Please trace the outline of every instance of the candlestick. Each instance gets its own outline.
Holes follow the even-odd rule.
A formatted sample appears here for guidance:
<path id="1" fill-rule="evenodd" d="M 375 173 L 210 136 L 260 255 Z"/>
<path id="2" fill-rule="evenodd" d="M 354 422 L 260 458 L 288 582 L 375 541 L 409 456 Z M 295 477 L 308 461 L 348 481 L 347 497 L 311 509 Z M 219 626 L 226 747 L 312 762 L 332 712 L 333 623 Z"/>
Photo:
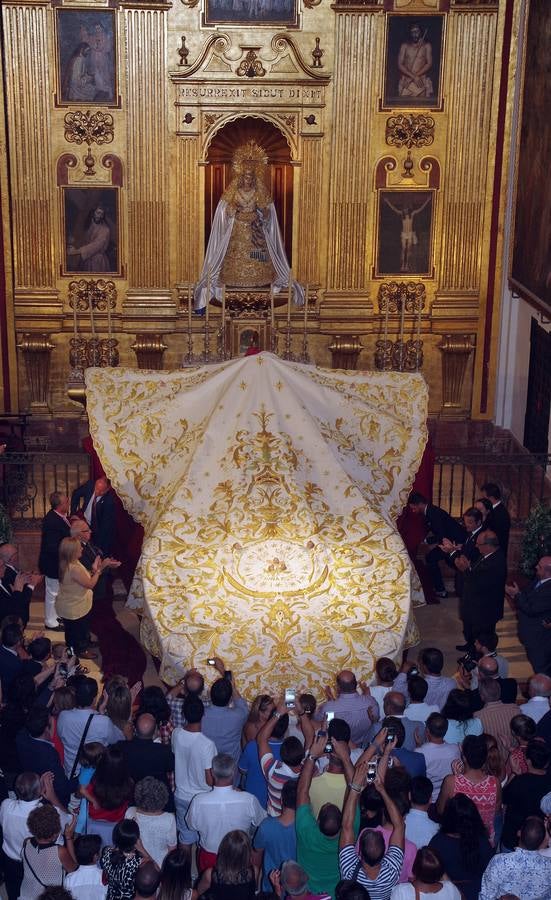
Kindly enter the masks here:
<path id="1" fill-rule="evenodd" d="M 95 337 L 95 326 L 93 306 L 93 301 L 92 297 L 90 297 L 89 304 L 90 320 L 92 337 Z"/>
<path id="2" fill-rule="evenodd" d="M 74 336 L 75 340 L 76 340 L 78 336 L 77 321 L 77 303 L 76 298 L 73 303 L 73 322 Z"/>
<path id="3" fill-rule="evenodd" d="M 401 302 L 400 332 L 399 336 L 400 348 L 400 371 L 403 371 L 404 356 L 403 349 L 404 330 L 405 310 L 405 297 L 402 297 Z"/>
<path id="4" fill-rule="evenodd" d="M 225 325 L 226 311 L 226 287 L 224 283 L 222 293 L 222 328 L 224 329 Z"/>
<path id="5" fill-rule="evenodd" d="M 385 307 L 384 330 L 384 336 L 385 350 L 386 348 L 386 343 L 388 339 L 388 334 L 389 312 L 389 307 L 388 296 L 385 302 Z"/>
<path id="6" fill-rule="evenodd" d="M 187 291 L 188 313 L 188 330 L 191 331 L 192 325 L 192 287 L 191 283 L 187 283 Z"/>
<path id="7" fill-rule="evenodd" d="M 288 297 L 287 320 L 288 325 L 290 325 L 291 319 L 291 312 L 292 294 L 293 276 L 292 269 L 290 269 L 289 272 Z"/>
<path id="8" fill-rule="evenodd" d="M 271 327 L 273 332 L 275 329 L 275 318 L 274 299 L 274 295 L 273 284 L 270 287 L 270 305 Z"/>
<path id="9" fill-rule="evenodd" d="M 305 291 L 304 314 L 304 327 L 305 329 L 307 325 L 308 315 L 308 311 L 309 289 L 309 284 L 307 284 L 306 287 Z"/>
<path id="10" fill-rule="evenodd" d="M 206 324 L 208 324 L 209 318 L 210 293 L 210 284 L 211 274 L 209 269 L 207 276 L 206 299 L 206 305 L 205 318 Z"/>
<path id="11" fill-rule="evenodd" d="M 107 300 L 107 305 L 108 327 L 108 339 L 111 340 L 112 334 L 111 311 L 111 305 L 109 297 Z"/>
<path id="12" fill-rule="evenodd" d="M 416 356 L 416 370 L 419 371 L 420 346 L 421 336 L 421 311 L 422 303 L 421 298 L 419 298 L 418 305 L 417 329 L 417 333 Z"/>

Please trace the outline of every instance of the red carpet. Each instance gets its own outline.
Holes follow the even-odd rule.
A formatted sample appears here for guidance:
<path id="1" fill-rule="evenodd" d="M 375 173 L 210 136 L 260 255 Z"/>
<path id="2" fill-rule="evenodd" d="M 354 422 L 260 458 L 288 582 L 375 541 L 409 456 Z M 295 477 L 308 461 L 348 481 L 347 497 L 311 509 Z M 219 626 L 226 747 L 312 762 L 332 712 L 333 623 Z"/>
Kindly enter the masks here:
<path id="1" fill-rule="evenodd" d="M 130 687 L 142 679 L 146 666 L 146 658 L 144 650 L 134 637 L 125 630 L 117 619 L 110 598 L 94 601 L 91 620 L 91 629 L 97 637 L 101 654 L 102 668 L 105 678 L 116 673 L 126 677 Z"/>

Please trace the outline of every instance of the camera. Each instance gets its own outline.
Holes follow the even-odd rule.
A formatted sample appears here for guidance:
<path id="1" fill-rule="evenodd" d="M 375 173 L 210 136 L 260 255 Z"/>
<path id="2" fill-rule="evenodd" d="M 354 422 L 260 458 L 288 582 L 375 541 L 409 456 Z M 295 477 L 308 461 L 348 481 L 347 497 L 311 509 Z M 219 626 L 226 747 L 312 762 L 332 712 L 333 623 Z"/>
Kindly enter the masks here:
<path id="1" fill-rule="evenodd" d="M 327 712 L 326 715 L 327 722 L 328 724 L 334 719 L 335 715 L 335 713 L 333 712 Z"/>
<path id="2" fill-rule="evenodd" d="M 419 675 L 419 669 L 415 666 L 414 666 L 409 670 L 408 675 L 408 677 L 412 676 L 416 676 Z"/>
<path id="3" fill-rule="evenodd" d="M 371 761 L 368 763 L 367 776 L 366 780 L 368 784 L 374 782 L 376 776 L 377 770 L 377 761 Z"/>
<path id="4" fill-rule="evenodd" d="M 330 738 L 328 738 L 327 742 L 324 748 L 324 752 L 327 753 L 332 753 L 333 751 L 333 744 Z"/>
<path id="5" fill-rule="evenodd" d="M 477 662 L 471 653 L 467 652 L 466 654 L 457 660 L 458 665 L 462 666 L 467 672 L 472 672 L 477 666 Z"/>
<path id="6" fill-rule="evenodd" d="M 207 664 L 210 666 L 215 666 L 215 659 L 213 658 L 208 658 L 207 660 Z"/>
<path id="7" fill-rule="evenodd" d="M 285 689 L 285 696 L 284 700 L 286 708 L 291 708 L 295 705 L 296 691 L 292 689 Z"/>
<path id="8" fill-rule="evenodd" d="M 389 727 L 386 737 L 385 742 L 388 744 L 392 743 L 395 740 L 396 736 L 394 729 L 390 728 Z"/>

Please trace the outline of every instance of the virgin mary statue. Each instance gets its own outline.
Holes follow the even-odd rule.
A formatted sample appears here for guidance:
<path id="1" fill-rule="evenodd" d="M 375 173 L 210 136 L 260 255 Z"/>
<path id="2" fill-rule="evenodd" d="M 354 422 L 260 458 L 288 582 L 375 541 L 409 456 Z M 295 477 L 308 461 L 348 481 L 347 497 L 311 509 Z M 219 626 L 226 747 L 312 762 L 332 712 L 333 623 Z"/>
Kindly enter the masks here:
<path id="1" fill-rule="evenodd" d="M 268 287 L 276 294 L 289 288 L 290 269 L 286 256 L 274 204 L 265 183 L 267 157 L 259 145 L 251 140 L 237 149 L 232 162 L 234 176 L 218 204 L 215 214 L 201 274 L 194 293 L 194 307 L 196 311 L 204 309 L 213 296 L 221 300 L 224 287 L 250 289 Z M 303 305 L 304 297 L 302 287 L 293 279 L 292 288 L 295 303 Z"/>

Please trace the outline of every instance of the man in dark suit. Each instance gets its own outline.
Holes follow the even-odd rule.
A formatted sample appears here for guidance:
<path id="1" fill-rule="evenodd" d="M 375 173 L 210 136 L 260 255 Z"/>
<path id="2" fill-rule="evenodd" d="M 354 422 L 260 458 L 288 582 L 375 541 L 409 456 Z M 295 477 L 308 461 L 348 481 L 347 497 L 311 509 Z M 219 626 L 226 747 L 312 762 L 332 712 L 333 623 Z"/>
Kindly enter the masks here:
<path id="1" fill-rule="evenodd" d="M 445 537 L 440 547 L 447 556 L 450 565 L 455 565 L 455 560 L 460 556 L 466 557 L 470 564 L 473 564 L 480 555 L 476 543 L 476 539 L 483 527 L 482 513 L 477 509 L 472 507 L 466 510 L 463 514 L 463 522 L 467 535 L 462 544 L 454 543 Z M 461 597 L 463 590 L 464 579 L 463 574 L 456 565 L 455 586 L 457 595 Z"/>
<path id="2" fill-rule="evenodd" d="M 23 661 L 20 657 L 18 652 L 22 644 L 23 635 L 20 626 L 16 624 L 9 624 L 4 626 L 1 633 L 0 660 L 0 682 L 2 690 L 2 695 L 5 699 L 7 690 L 12 681 L 23 669 Z"/>
<path id="3" fill-rule="evenodd" d="M 419 493 L 413 491 L 408 500 L 408 506 L 412 512 L 424 515 L 427 532 L 426 543 L 433 547 L 426 555 L 426 563 L 430 573 L 436 597 L 445 598 L 447 594 L 440 569 L 439 564 L 441 560 L 448 561 L 447 556 L 440 546 L 445 539 L 454 544 L 463 544 L 467 536 L 465 529 L 451 516 L 444 510 L 429 503 L 426 497 Z"/>
<path id="4" fill-rule="evenodd" d="M 27 623 L 29 618 L 29 608 L 32 592 L 26 590 L 24 576 L 19 574 L 12 578 L 10 573 L 3 559 L 0 556 L 0 621 L 9 616 L 17 616 L 22 620 L 24 627 Z"/>
<path id="5" fill-rule="evenodd" d="M 102 550 L 91 542 L 91 530 L 90 526 L 85 519 L 75 519 L 71 526 L 71 537 L 78 537 L 80 541 L 82 549 L 82 554 L 79 560 L 85 568 L 92 572 L 94 563 L 97 557 L 103 558 Z"/>
<path id="6" fill-rule="evenodd" d="M 479 558 L 470 564 L 466 557 L 460 556 L 456 561 L 457 568 L 463 572 L 464 578 L 463 594 L 460 600 L 460 616 L 462 620 L 465 644 L 457 646 L 457 650 L 475 652 L 474 644 L 476 636 L 483 631 L 493 632 L 497 623 L 503 616 L 506 570 L 506 559 L 500 548 L 497 536 L 494 532 L 486 530 L 479 533 L 476 540 L 476 546 L 480 554 Z"/>
<path id="7" fill-rule="evenodd" d="M 101 551 L 103 556 L 109 556 L 113 545 L 115 530 L 115 501 L 109 480 L 104 475 L 94 481 L 89 480 L 74 491 L 71 498 L 71 514 L 83 516 L 90 526 L 92 531 L 92 541 Z"/>
<path id="8" fill-rule="evenodd" d="M 174 771 L 174 755 L 170 747 L 161 743 L 155 743 L 157 725 L 154 717 L 148 713 L 144 713 L 137 717 L 135 728 L 135 735 L 133 739 L 128 741 L 120 741 L 117 745 L 125 757 L 130 775 L 135 783 L 147 776 L 152 776 L 166 785 L 169 791 L 169 802 L 166 809 L 170 811 L 174 811 L 173 794 L 168 778 L 169 774 Z"/>
<path id="9" fill-rule="evenodd" d="M 19 763 L 20 771 L 29 771 L 41 775 L 47 772 L 52 772 L 54 792 L 65 807 L 69 803 L 71 791 L 71 786 L 62 765 L 57 751 L 51 742 L 50 717 L 48 709 L 44 707 L 36 706 L 31 709 L 27 717 L 25 727 L 16 735 L 16 745 Z"/>
<path id="10" fill-rule="evenodd" d="M 509 703 L 513 704 L 517 703 L 518 685 L 516 679 L 508 677 L 499 677 L 499 666 L 495 656 L 488 655 L 481 657 L 477 664 L 476 675 L 477 676 L 476 687 L 468 690 L 471 703 L 471 709 L 472 713 L 476 712 L 482 709 L 484 705 L 480 695 L 479 684 L 485 680 L 494 680 L 499 683 L 501 691 L 501 699 L 503 703 Z"/>
<path id="11" fill-rule="evenodd" d="M 16 604 L 20 604 L 20 616 L 26 626 L 29 616 L 29 609 L 32 598 L 33 590 L 42 579 L 42 576 L 36 573 L 24 573 L 17 568 L 18 550 L 15 545 L 7 543 L 0 546 L 0 612 L 8 604 L 7 591 L 11 592 L 11 600 Z M 0 614 L 0 620 L 5 616 Z"/>
<path id="12" fill-rule="evenodd" d="M 536 580 L 522 592 L 516 583 L 506 587 L 506 592 L 508 596 L 515 600 L 518 620 L 518 633 L 520 642 L 524 645 L 529 660 L 536 674 L 544 673 L 551 674 L 551 598 L 551 556 L 544 556 L 539 561 L 536 567 Z"/>
<path id="13" fill-rule="evenodd" d="M 64 627 L 58 620 L 55 604 L 59 588 L 59 547 L 62 540 L 70 535 L 70 525 L 68 517 L 69 500 L 67 495 L 55 491 L 49 496 L 51 508 L 43 520 L 41 542 L 38 565 L 40 573 L 45 576 L 45 627 L 50 630 L 63 631 Z"/>
<path id="14" fill-rule="evenodd" d="M 497 484 L 489 482 L 482 485 L 481 490 L 484 496 L 492 503 L 492 509 L 489 513 L 486 520 L 486 527 L 494 531 L 498 537 L 501 549 L 507 559 L 508 546 L 511 523 L 510 516 L 502 500 L 500 488 Z"/>

